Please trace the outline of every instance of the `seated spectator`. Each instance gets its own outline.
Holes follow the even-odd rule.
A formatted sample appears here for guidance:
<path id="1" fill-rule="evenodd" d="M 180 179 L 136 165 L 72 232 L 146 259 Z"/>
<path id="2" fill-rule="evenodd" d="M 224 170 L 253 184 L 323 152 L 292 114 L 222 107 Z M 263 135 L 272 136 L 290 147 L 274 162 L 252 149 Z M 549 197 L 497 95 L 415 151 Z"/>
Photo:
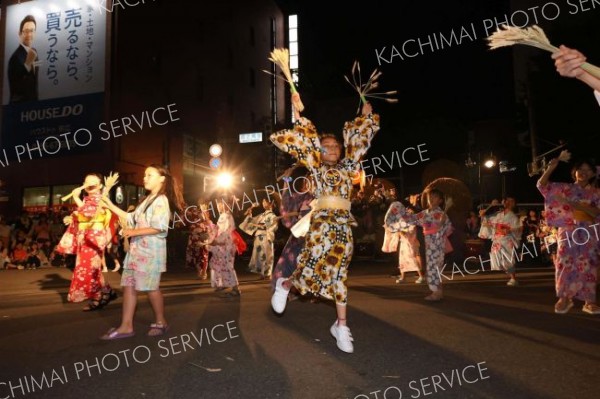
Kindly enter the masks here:
<path id="1" fill-rule="evenodd" d="M 41 265 L 41 260 L 40 256 L 41 252 L 36 242 L 32 242 L 27 251 L 27 258 L 26 265 L 27 269 L 35 269 L 40 267 Z"/>
<path id="2" fill-rule="evenodd" d="M 478 217 L 474 211 L 470 211 L 466 223 L 466 232 L 469 238 L 473 239 L 478 237 L 480 226 L 479 218 Z"/>
<path id="3" fill-rule="evenodd" d="M 0 242 L 0 269 L 9 269 L 16 268 L 16 266 L 12 265 L 12 262 L 10 257 L 8 253 L 8 249 L 1 240 Z"/>
<path id="4" fill-rule="evenodd" d="M 38 223 L 34 226 L 32 230 L 34 239 L 40 244 L 44 244 L 45 242 L 50 241 L 50 232 L 49 225 L 46 219 L 46 215 L 42 214 L 39 219 Z"/>
<path id="5" fill-rule="evenodd" d="M 23 242 L 17 242 L 12 252 L 11 258 L 14 265 L 20 270 L 24 269 L 27 264 L 28 257 L 28 253 L 24 246 Z"/>

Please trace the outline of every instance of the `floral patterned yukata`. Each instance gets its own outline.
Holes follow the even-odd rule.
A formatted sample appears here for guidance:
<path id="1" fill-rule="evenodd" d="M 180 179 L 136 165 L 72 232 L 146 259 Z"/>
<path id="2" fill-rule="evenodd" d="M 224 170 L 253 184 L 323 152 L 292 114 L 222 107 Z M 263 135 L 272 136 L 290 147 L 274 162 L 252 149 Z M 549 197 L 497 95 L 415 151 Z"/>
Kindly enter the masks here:
<path id="1" fill-rule="evenodd" d="M 192 222 L 189 226 L 189 235 L 186 253 L 186 262 L 187 266 L 196 269 L 199 274 L 206 273 L 208 267 L 209 253 L 206 243 L 214 226 L 207 211 L 202 211 L 197 208 L 190 208 L 186 214 L 186 219 Z"/>
<path id="2" fill-rule="evenodd" d="M 430 290 L 434 292 L 440 289 L 442 283 L 440 274 L 444 263 L 446 235 L 449 230 L 452 226 L 450 221 L 445 212 L 438 207 L 434 209 L 427 209 L 415 214 L 408 213 L 406 209 L 402 203 L 396 201 L 391 204 L 389 209 L 385 216 L 385 225 L 387 229 L 393 232 L 401 231 L 405 223 L 422 226 L 425 238 L 426 256 L 427 282 Z"/>
<path id="3" fill-rule="evenodd" d="M 81 302 L 85 300 L 92 300 L 99 301 L 103 294 L 111 291 L 110 285 L 106 283 L 102 273 L 102 259 L 105 249 L 111 238 L 110 222 L 112 213 L 107 209 L 98 210 L 101 193 L 87 195 L 83 200 L 83 204 L 72 214 L 73 220 L 64 234 L 56 248 L 57 252 L 63 254 L 77 254 L 76 262 L 70 287 L 67 298 L 71 302 Z"/>
<path id="4" fill-rule="evenodd" d="M 275 233 L 278 228 L 278 220 L 276 216 L 271 210 L 268 210 L 254 217 L 248 216 L 245 219 L 239 226 L 239 229 L 250 235 L 254 235 L 253 250 L 249 265 L 249 270 L 254 273 L 258 273 L 265 278 L 270 278 L 272 272 L 274 261 L 274 248 L 273 243 L 275 239 Z"/>
<path id="5" fill-rule="evenodd" d="M 371 141 L 379 129 L 379 114 L 369 114 L 345 123 L 343 130 L 345 157 L 332 167 L 321 162 L 321 144 L 315 127 L 310 120 L 303 117 L 297 120 L 293 129 L 285 130 L 272 134 L 269 138 L 278 148 L 294 157 L 311 172 L 315 186 L 311 188 L 317 201 L 327 198 L 338 197 L 340 203 L 348 203 L 347 210 L 334 207 L 318 207 L 312 211 L 309 230 L 305 238 L 305 245 L 298 258 L 297 267 L 291 277 L 291 281 L 301 294 L 312 293 L 335 301 L 337 305 L 347 305 L 347 288 L 345 284 L 347 277 L 347 269 L 353 255 L 353 241 L 349 201 L 352 193 L 352 181 L 359 169 L 359 162 L 370 146 Z"/>
<path id="6" fill-rule="evenodd" d="M 235 228 L 235 223 L 232 215 L 228 212 L 224 212 L 219 215 L 216 228 L 213 228 L 211 236 L 211 242 L 209 246 L 209 250 L 212 255 L 209 262 L 209 266 L 211 271 L 211 287 L 216 288 L 223 288 L 236 287 L 239 285 L 237 276 L 234 267 L 236 248 L 236 244 L 234 240 L 233 232 Z"/>
<path id="7" fill-rule="evenodd" d="M 492 236 L 492 243 L 490 256 L 491 264 L 491 270 L 503 270 L 508 274 L 515 273 L 515 264 L 518 259 L 517 247 L 519 247 L 521 234 L 521 224 L 518 216 L 511 211 L 502 211 L 490 217 L 488 222 L 491 226 Z"/>
<path id="8" fill-rule="evenodd" d="M 124 269 L 121 281 L 121 286 L 135 286 L 137 291 L 150 291 L 157 290 L 160 282 L 160 274 L 166 271 L 167 255 L 167 246 L 166 239 L 168 232 L 170 216 L 170 209 L 168 200 L 165 195 L 159 195 L 152 202 L 151 197 L 147 197 L 134 211 L 127 214 L 127 223 L 128 227 L 137 229 L 150 228 L 161 230 L 156 234 L 143 235 L 130 237 L 129 249 L 124 261 Z M 136 280 L 134 285 L 132 278 Z"/>
<path id="9" fill-rule="evenodd" d="M 598 239 L 598 221 L 579 221 L 574 218 L 574 210 L 568 205 L 562 202 L 556 197 L 562 197 L 574 202 L 582 202 L 589 205 L 598 207 L 600 203 L 600 191 L 595 187 L 583 188 L 577 184 L 561 183 L 549 183 L 545 186 L 541 186 L 538 180 L 537 187 L 545 199 L 545 216 L 547 225 L 558 227 L 557 238 L 558 243 L 555 261 L 555 279 L 557 298 L 573 298 L 592 303 L 596 302 L 597 269 L 600 258 L 600 253 Z"/>
<path id="10" fill-rule="evenodd" d="M 399 250 L 399 257 L 398 262 L 400 271 L 408 272 L 420 270 L 420 263 L 418 259 L 420 255 L 420 245 L 417 236 L 416 226 L 410 226 L 400 231 Z"/>

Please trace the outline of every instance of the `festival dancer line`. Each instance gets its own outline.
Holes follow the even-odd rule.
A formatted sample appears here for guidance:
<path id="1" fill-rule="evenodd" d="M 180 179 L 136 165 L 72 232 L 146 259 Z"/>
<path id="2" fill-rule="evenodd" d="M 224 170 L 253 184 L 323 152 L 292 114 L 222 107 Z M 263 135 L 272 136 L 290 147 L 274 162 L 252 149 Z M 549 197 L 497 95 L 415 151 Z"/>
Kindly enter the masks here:
<path id="1" fill-rule="evenodd" d="M 166 239 L 172 214 L 171 211 L 181 213 L 184 205 L 181 192 L 177 183 L 166 168 L 158 165 L 152 165 L 146 168 L 143 181 L 145 189 L 150 192 L 132 213 L 127 213 L 112 203 L 106 196 L 102 198 L 107 207 L 121 218 L 127 219 L 128 228 L 122 229 L 122 235 L 126 238 L 131 238 L 128 251 L 124 262 L 121 282 L 124 292 L 122 319 L 119 327 L 111 329 L 100 338 L 104 340 L 111 340 L 130 337 L 134 335 L 133 321 L 137 302 L 137 292 L 147 292 L 155 317 L 155 322 L 150 325 L 147 336 L 156 336 L 164 334 L 169 327 L 164 315 L 164 303 L 162 294 L 159 288 L 161 273 L 166 272 L 167 254 L 167 246 Z"/>
<path id="2" fill-rule="evenodd" d="M 384 223 L 384 242 L 382 248 L 382 252 L 387 253 L 398 252 L 398 268 L 400 274 L 395 283 L 400 283 L 404 282 L 406 272 L 416 271 L 419 277 L 414 283 L 421 284 L 424 280 L 422 272 L 422 265 L 420 253 L 420 245 L 417 233 L 417 226 L 400 221 L 399 231 L 392 232 Z M 410 201 L 410 206 L 407 206 L 407 212 L 412 213 L 416 213 L 420 210 L 416 207 L 417 196 L 411 196 Z"/>
<path id="3" fill-rule="evenodd" d="M 95 173 L 86 174 L 84 184 L 70 192 L 77 206 L 77 210 L 65 218 L 65 224 L 69 225 L 55 249 L 59 254 L 76 254 L 76 261 L 72 280 L 67 298 L 69 302 L 81 302 L 88 299 L 88 305 L 82 310 L 91 311 L 100 309 L 116 298 L 117 294 L 105 280 L 102 271 L 102 263 L 105 249 L 111 238 L 111 212 L 107 210 L 101 205 L 102 189 L 102 175 Z M 79 196 L 84 189 L 87 194 L 82 201 Z"/>
<path id="4" fill-rule="evenodd" d="M 254 237 L 253 250 L 249 265 L 249 271 L 260 274 L 262 279 L 267 280 L 271 278 L 274 261 L 274 246 L 275 234 L 278 228 L 278 218 L 273 211 L 273 202 L 263 198 L 262 204 L 264 212 L 254 217 L 251 214 L 253 207 L 249 208 L 246 212 L 246 217 L 243 222 L 239 225 L 240 230 Z"/>
<path id="5" fill-rule="evenodd" d="M 504 209 L 489 218 L 488 222 L 491 226 L 492 232 L 492 243 L 490 255 L 491 259 L 491 270 L 503 270 L 511 277 L 507 283 L 508 286 L 518 286 L 518 282 L 516 276 L 515 262 L 517 261 L 516 250 L 519 246 L 521 238 L 522 226 L 518 217 L 514 212 L 514 208 L 516 204 L 515 199 L 511 197 L 506 197 L 502 202 Z"/>
<path id="6" fill-rule="evenodd" d="M 350 200 L 353 188 L 352 181 L 359 169 L 359 162 L 367 151 L 374 136 L 379 129 L 379 115 L 373 113 L 371 104 L 365 101 L 362 107 L 362 114 L 351 121 L 345 123 L 343 131 L 345 156 L 341 157 L 342 145 L 334 135 L 323 135 L 319 137 L 316 129 L 310 120 L 300 116 L 301 102 L 298 92 L 291 94 L 296 120 L 294 129 L 281 131 L 271 135 L 270 139 L 278 148 L 291 155 L 310 170 L 315 184 L 314 191 L 316 202 L 310 214 L 310 226 L 305 238 L 305 245 L 297 260 L 298 267 L 289 279 L 279 278 L 271 301 L 275 313 L 283 313 L 287 304 L 288 294 L 292 284 L 301 294 L 312 293 L 336 302 L 337 319 L 330 328 L 330 332 L 336 338 L 338 349 L 348 353 L 353 353 L 352 335 L 347 325 L 347 288 L 345 284 L 348 266 L 353 255 L 353 240 L 351 227 Z"/>
<path id="7" fill-rule="evenodd" d="M 453 227 L 447 215 L 442 209 L 444 202 L 444 195 L 439 189 L 433 189 L 424 193 L 427 197 L 428 209 L 415 214 L 409 213 L 401 202 L 393 202 L 385 216 L 385 225 L 387 229 L 393 232 L 397 232 L 401 230 L 404 223 L 422 226 L 425 238 L 427 281 L 429 288 L 432 292 L 425 299 L 429 301 L 439 301 L 443 298 L 442 285 L 440 270 L 443 266 L 447 236 L 447 232 Z"/>
<path id="8" fill-rule="evenodd" d="M 240 253 L 244 251 L 239 246 L 234 218 L 223 202 L 221 201 L 216 203 L 219 216 L 216 226 L 211 229 L 208 249 L 211 254 L 209 265 L 211 272 L 211 286 L 218 292 L 231 287 L 231 291 L 223 294 L 223 297 L 240 297 L 239 283 L 234 266 L 236 252 Z"/>
<path id="9" fill-rule="evenodd" d="M 207 245 L 211 230 L 214 228 L 214 224 L 211 220 L 207 206 L 199 199 L 197 207 L 186 207 L 187 210 L 186 219 L 190 221 L 189 227 L 189 236 L 186 251 L 186 263 L 188 267 L 196 269 L 198 276 L 201 280 L 205 280 L 209 277 L 207 273 L 209 258 L 209 253 Z"/>
<path id="10" fill-rule="evenodd" d="M 551 160 L 546 170 L 537 183 L 537 187 L 544 197 L 545 201 L 545 217 L 548 225 L 558 227 L 557 239 L 558 243 L 557 253 L 554 259 L 556 294 L 559 299 L 555 305 L 555 313 L 566 314 L 574 305 L 573 299 L 584 301 L 582 311 L 591 314 L 600 314 L 600 308 L 596 303 L 597 271 L 600 260 L 599 245 L 595 229 L 592 225 L 597 224 L 600 217 L 600 190 L 595 186 L 596 178 L 596 166 L 590 161 L 582 161 L 575 164 L 571 172 L 574 183 L 554 183 L 549 181 L 551 175 L 559 164 L 559 159 L 567 161 L 570 154 L 564 150 L 559 157 Z"/>

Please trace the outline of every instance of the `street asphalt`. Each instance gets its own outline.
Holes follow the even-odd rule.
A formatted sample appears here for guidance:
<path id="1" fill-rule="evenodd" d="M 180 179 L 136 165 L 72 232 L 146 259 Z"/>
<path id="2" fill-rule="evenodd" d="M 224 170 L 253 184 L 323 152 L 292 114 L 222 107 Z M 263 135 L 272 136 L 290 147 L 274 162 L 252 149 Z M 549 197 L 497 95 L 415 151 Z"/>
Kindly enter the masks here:
<path id="1" fill-rule="evenodd" d="M 409 274 L 406 282 L 397 285 L 390 275 L 396 271 L 392 259 L 382 261 L 358 260 L 351 265 L 348 282 L 349 290 L 348 321 L 355 340 L 355 353 L 349 354 L 339 351 L 328 329 L 335 320 L 335 308 L 329 301 L 302 299 L 290 302 L 283 316 L 275 315 L 270 307 L 271 286 L 238 266 L 242 293 L 241 298 L 221 298 L 192 271 L 181 268 L 165 273 L 161 284 L 170 330 L 160 337 L 145 336 L 153 315 L 146 297 L 140 294 L 134 337 L 112 341 L 99 341 L 99 336 L 119 323 L 122 297 L 98 312 L 81 312 L 83 305 L 66 302 L 71 275 L 70 269 L 50 267 L 31 271 L 0 271 L 0 398 L 303 398 L 388 398 L 597 398 L 600 363 L 600 317 L 582 313 L 580 302 L 566 315 L 554 314 L 553 269 L 539 265 L 519 269 L 519 287 L 507 287 L 505 275 L 495 271 L 444 277 L 444 300 L 435 304 L 423 301 L 428 288 L 414 283 L 415 276 Z M 119 273 L 108 272 L 104 274 L 120 294 Z"/>

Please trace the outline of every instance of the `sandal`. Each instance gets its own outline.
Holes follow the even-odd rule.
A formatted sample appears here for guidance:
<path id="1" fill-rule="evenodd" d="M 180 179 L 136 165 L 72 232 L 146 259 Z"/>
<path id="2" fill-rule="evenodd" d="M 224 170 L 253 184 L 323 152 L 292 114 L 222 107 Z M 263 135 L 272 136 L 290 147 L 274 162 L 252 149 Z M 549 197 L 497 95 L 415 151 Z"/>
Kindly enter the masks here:
<path id="1" fill-rule="evenodd" d="M 101 340 L 112 340 L 126 338 L 134 336 L 135 334 L 133 331 L 129 333 L 119 333 L 116 328 L 111 328 L 107 333 L 100 337 Z"/>
<path id="2" fill-rule="evenodd" d="M 117 298 L 117 295 L 115 291 L 111 289 L 111 291 L 109 292 L 103 292 L 100 300 L 99 303 L 100 306 L 103 307 L 109 304 L 109 303 Z"/>
<path id="3" fill-rule="evenodd" d="M 105 305 L 102 302 L 102 300 L 98 301 L 99 300 L 94 300 L 89 302 L 88 306 L 87 306 L 81 310 L 85 312 L 99 310 Z"/>
<path id="4" fill-rule="evenodd" d="M 149 330 L 147 334 L 149 336 L 159 336 L 164 334 L 168 331 L 169 327 L 168 325 L 164 325 L 160 323 L 152 323 Z"/>

